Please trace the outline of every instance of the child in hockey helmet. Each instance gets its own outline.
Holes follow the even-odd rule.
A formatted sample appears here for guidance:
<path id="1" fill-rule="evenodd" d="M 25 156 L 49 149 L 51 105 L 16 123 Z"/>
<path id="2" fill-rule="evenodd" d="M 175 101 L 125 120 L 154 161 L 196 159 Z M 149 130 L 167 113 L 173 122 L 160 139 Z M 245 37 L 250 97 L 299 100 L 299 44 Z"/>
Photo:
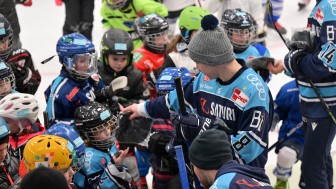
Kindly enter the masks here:
<path id="1" fill-rule="evenodd" d="M 0 60 L 0 99 L 1 99 L 5 96 L 10 93 L 15 92 L 15 77 L 10 65 L 5 62 L 1 59 Z"/>
<path id="2" fill-rule="evenodd" d="M 53 125 L 43 134 L 52 135 L 53 135 L 61 137 L 67 140 L 74 146 L 74 151 L 75 149 L 77 159 L 75 159 L 72 165 L 72 169 L 76 172 L 80 170 L 84 163 L 85 157 L 85 144 L 84 142 L 75 130 L 69 125 L 67 125 L 63 123 L 57 123 Z"/>
<path id="3" fill-rule="evenodd" d="M 189 71 L 184 67 L 179 68 L 175 67 L 169 67 L 165 69 L 164 69 L 162 73 L 161 73 L 157 82 L 156 85 L 157 92 L 159 96 L 165 95 L 171 91 L 175 89 L 175 85 L 174 80 L 175 77 L 181 76 L 182 82 L 182 86 L 183 86 L 188 83 L 191 79 L 192 77 Z"/>
<path id="4" fill-rule="evenodd" d="M 76 155 L 73 144 L 67 140 L 58 136 L 50 135 L 40 135 L 36 136 L 27 142 L 26 146 L 23 153 L 23 159 L 26 167 L 28 171 L 33 170 L 40 166 L 48 167 L 54 169 L 63 173 L 67 180 L 69 184 L 72 182 L 72 178 L 75 172 L 71 167 L 76 159 Z"/>
<path id="5" fill-rule="evenodd" d="M 93 74 L 97 72 L 97 57 L 96 53 L 95 48 L 91 41 L 90 41 L 80 33 L 71 33 L 73 34 L 66 35 L 60 38 L 57 43 L 56 50 L 59 57 L 60 64 L 62 62 L 63 67 L 74 80 L 78 81 L 82 81 L 89 78 Z"/>
<path id="6" fill-rule="evenodd" d="M 163 18 L 159 16 L 156 14 L 150 14 L 136 19 L 135 22 L 135 28 L 138 33 L 142 39 L 144 43 L 145 48 L 155 53 L 163 53 L 165 50 L 166 46 L 169 42 L 168 31 L 169 26 L 167 21 Z"/>
<path id="7" fill-rule="evenodd" d="M 245 50 L 254 42 L 257 35 L 256 30 L 257 32 L 257 25 L 255 21 L 252 16 L 248 13 L 239 9 L 228 9 L 226 10 L 225 10 L 222 16 L 221 25 L 230 40 L 235 52 L 241 52 Z"/>
<path id="8" fill-rule="evenodd" d="M 11 93 L 6 96 L 0 100 L 0 116 L 4 118 L 8 124 L 11 132 L 10 135 L 10 143 L 16 157 L 21 159 L 22 155 L 23 149 L 28 140 L 34 137 L 34 136 L 42 134 L 45 130 L 43 126 L 37 121 L 39 109 L 38 103 L 34 95 L 21 93 Z"/>
<path id="9" fill-rule="evenodd" d="M 0 53 L 0 59 L 6 60 L 10 53 L 11 53 L 13 46 L 13 30 L 8 20 L 1 14 L 0 15 Z"/>
<path id="10" fill-rule="evenodd" d="M 111 112 L 107 107 L 97 102 L 91 102 L 83 106 L 77 108 L 74 114 L 75 125 L 83 139 L 87 144 L 85 161 L 85 165 L 82 167 L 82 171 L 78 172 L 75 176 L 74 182 L 80 187 L 88 186 L 93 187 L 98 185 L 102 188 L 121 188 L 121 186 L 129 186 L 129 182 L 132 177 L 122 169 L 117 168 L 122 162 L 125 156 L 128 152 L 128 148 L 123 151 L 121 149 L 119 157 L 117 154 L 118 150 L 115 141 L 114 133 L 115 131 L 117 118 Z"/>
<path id="11" fill-rule="evenodd" d="M 113 133 L 117 125 L 116 126 L 117 117 L 111 114 L 110 110 L 102 104 L 95 102 L 91 102 L 87 104 L 76 109 L 74 116 L 75 122 L 76 127 L 81 135 L 82 135 L 84 139 L 88 141 L 89 145 L 100 150 L 105 151 L 109 151 L 112 146 L 115 142 L 115 137 L 114 139 Z"/>

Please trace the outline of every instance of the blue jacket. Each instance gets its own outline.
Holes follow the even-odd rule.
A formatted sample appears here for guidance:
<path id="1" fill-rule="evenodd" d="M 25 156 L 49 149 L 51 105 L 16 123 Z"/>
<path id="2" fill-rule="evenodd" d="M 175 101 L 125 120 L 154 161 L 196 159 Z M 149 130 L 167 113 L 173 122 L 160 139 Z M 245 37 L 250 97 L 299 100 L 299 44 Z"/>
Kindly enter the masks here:
<path id="1" fill-rule="evenodd" d="M 246 165 L 243 165 L 239 164 L 235 161 L 230 161 L 222 166 L 218 171 L 216 175 L 216 178 L 213 184 L 210 188 L 210 189 L 214 189 L 218 188 L 223 189 L 241 189 L 260 188 L 271 189 L 273 188 L 270 184 L 269 178 L 267 176 L 264 172 L 264 169 L 259 168 Z"/>
<path id="2" fill-rule="evenodd" d="M 90 101 L 94 101 L 95 97 L 94 92 L 100 90 L 105 87 L 104 83 L 100 79 L 98 83 L 95 83 L 93 79 L 90 78 L 81 82 L 77 82 L 72 79 L 66 71 L 62 70 L 60 74 L 52 83 L 45 92 L 45 96 L 47 101 L 47 105 L 46 109 L 48 113 L 49 119 L 50 121 L 59 120 L 66 120 L 73 119 L 76 108 L 84 105 Z"/>
<path id="3" fill-rule="evenodd" d="M 273 101 L 269 90 L 261 77 L 250 68 L 243 66 L 236 74 L 233 78 L 226 82 L 218 80 L 209 80 L 202 72 L 192 81 L 185 85 L 184 90 L 184 94 L 186 105 L 189 111 L 197 113 L 198 115 L 212 119 L 219 116 L 225 123 L 238 134 L 234 136 L 230 136 L 230 140 L 234 152 L 233 157 L 236 157 L 239 163 L 246 164 L 263 168 L 267 160 L 268 133 L 270 128 L 273 115 Z M 146 101 L 143 108 L 141 104 L 138 108 L 140 115 L 146 115 L 155 118 L 161 118 L 168 119 L 170 116 L 170 111 L 178 112 L 178 101 L 175 89 L 166 96 L 161 96 L 151 101 Z"/>
<path id="4" fill-rule="evenodd" d="M 302 118 L 299 109 L 299 93 L 295 80 L 292 81 L 287 83 L 280 89 L 274 102 L 275 104 L 275 109 L 274 113 L 278 115 L 281 121 L 282 120 L 283 121 L 279 132 L 279 139 L 284 138 L 285 138 L 287 134 L 290 130 L 298 125 L 302 120 Z M 304 134 L 303 127 L 299 128 L 301 129 L 296 130 L 296 131 L 290 138 L 294 140 L 300 144 L 303 145 L 304 141 Z"/>

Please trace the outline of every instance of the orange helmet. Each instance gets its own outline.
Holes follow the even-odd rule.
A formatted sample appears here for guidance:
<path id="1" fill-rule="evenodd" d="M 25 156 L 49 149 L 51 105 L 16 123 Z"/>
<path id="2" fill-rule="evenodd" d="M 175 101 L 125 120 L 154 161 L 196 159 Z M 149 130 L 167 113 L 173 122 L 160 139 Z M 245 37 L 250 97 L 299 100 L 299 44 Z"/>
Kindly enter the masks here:
<path id="1" fill-rule="evenodd" d="M 57 170 L 67 170 L 71 165 L 74 159 L 76 159 L 75 151 L 73 146 L 70 142 L 63 138 L 57 136 L 49 135 L 39 135 L 29 140 L 24 149 L 23 156 L 24 161 L 28 171 L 33 170 L 39 166 L 43 166 L 51 168 Z"/>

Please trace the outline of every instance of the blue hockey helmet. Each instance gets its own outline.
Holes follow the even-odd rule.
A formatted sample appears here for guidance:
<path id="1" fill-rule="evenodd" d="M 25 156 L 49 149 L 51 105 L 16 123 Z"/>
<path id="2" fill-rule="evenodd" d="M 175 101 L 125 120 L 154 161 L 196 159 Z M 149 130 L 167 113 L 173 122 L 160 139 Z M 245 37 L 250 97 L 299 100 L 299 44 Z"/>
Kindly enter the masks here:
<path id="1" fill-rule="evenodd" d="M 56 50 L 60 61 L 63 65 L 72 78 L 76 80 L 84 80 L 90 77 L 90 76 L 98 71 L 97 66 L 97 55 L 93 43 L 80 33 L 73 33 L 71 34 L 65 35 L 60 38 L 57 43 Z"/>
<path id="2" fill-rule="evenodd" d="M 165 69 L 164 69 L 162 73 L 160 75 L 158 80 L 156 84 L 156 88 L 158 93 L 158 95 L 164 95 L 171 91 L 175 89 L 174 77 L 181 76 L 182 80 L 182 86 L 189 82 L 192 77 L 192 76 L 188 70 L 187 68 L 183 67 L 178 68 L 176 67 L 169 67 Z"/>
<path id="3" fill-rule="evenodd" d="M 14 91 L 15 87 L 15 76 L 10 65 L 1 59 L 0 60 L 0 99 L 1 99 L 5 96 L 13 91 Z M 9 86 L 10 83 L 10 88 Z"/>
<path id="4" fill-rule="evenodd" d="M 69 141 L 74 147 L 74 149 L 76 153 L 77 160 L 74 160 L 74 161 L 71 167 L 75 172 L 79 171 L 84 164 L 85 156 L 85 147 L 86 147 L 84 142 L 77 132 L 69 125 L 62 123 L 57 123 L 53 125 L 47 130 L 46 130 L 44 134 L 53 135 L 61 137 Z"/>

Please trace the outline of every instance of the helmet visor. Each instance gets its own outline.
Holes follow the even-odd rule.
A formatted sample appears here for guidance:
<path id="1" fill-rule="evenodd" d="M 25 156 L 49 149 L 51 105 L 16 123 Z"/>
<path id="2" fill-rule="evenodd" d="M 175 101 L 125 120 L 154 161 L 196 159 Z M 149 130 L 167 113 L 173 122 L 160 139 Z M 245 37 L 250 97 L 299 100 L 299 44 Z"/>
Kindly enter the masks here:
<path id="1" fill-rule="evenodd" d="M 87 76 L 89 76 L 95 73 L 97 73 L 97 54 L 95 53 L 87 53 L 83 54 L 76 54 L 75 56 L 67 58 L 67 65 L 66 63 L 67 69 L 68 69 L 73 71 L 80 75 Z"/>

